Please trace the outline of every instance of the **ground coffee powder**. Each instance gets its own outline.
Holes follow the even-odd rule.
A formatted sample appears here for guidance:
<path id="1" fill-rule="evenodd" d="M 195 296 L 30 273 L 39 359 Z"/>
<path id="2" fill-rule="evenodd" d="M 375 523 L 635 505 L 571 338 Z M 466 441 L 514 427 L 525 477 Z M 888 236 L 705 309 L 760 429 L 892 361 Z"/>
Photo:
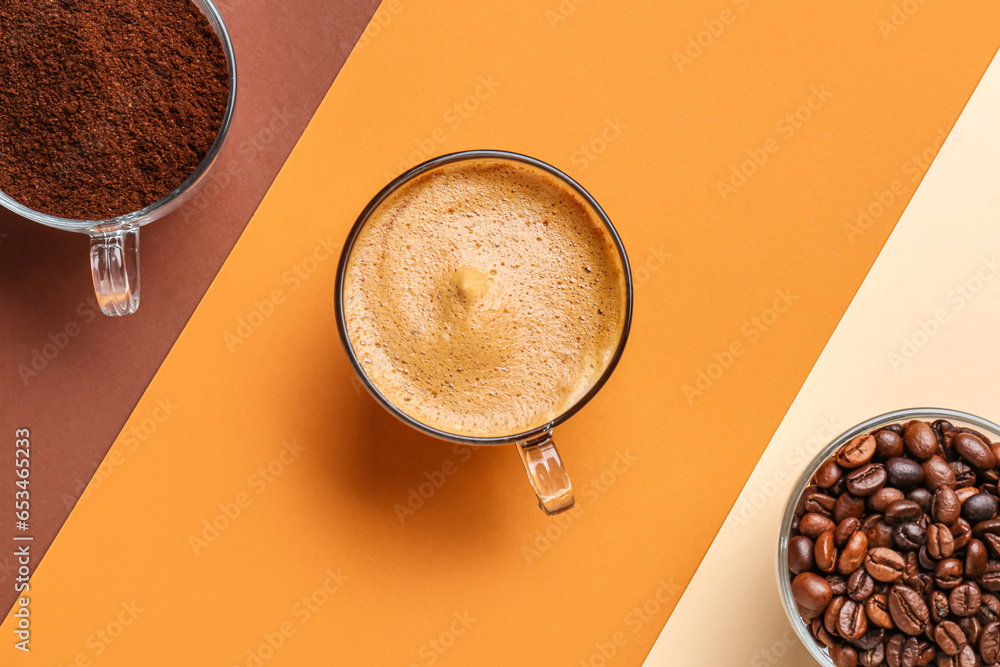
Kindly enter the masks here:
<path id="1" fill-rule="evenodd" d="M 108 218 L 141 209 L 168 194 L 192 174 L 217 137 L 226 108 L 228 93 L 228 65 L 221 43 L 202 12 L 188 0 L 3 0 L 0 4 L 0 189 L 32 209 L 66 218 L 95 220 Z"/>

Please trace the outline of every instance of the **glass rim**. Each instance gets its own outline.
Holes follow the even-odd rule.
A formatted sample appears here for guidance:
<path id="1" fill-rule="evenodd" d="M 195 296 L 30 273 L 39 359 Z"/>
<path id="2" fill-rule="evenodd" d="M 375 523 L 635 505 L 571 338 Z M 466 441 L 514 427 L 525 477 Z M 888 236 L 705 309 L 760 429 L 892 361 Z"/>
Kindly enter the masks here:
<path id="1" fill-rule="evenodd" d="M 23 204 L 0 189 L 0 205 L 25 219 L 61 230 L 86 233 L 95 233 L 139 226 L 157 219 L 171 210 L 171 205 L 179 205 L 181 199 L 204 179 L 216 161 L 227 139 L 235 108 L 237 88 L 237 76 L 235 52 L 229 32 L 219 10 L 212 0 L 191 0 L 205 15 L 222 45 L 228 66 L 228 78 L 229 90 L 223 119 L 213 144 L 197 167 L 183 182 L 170 192 L 154 202 L 138 210 L 110 218 L 93 220 L 65 218 L 44 213 Z"/>
<path id="2" fill-rule="evenodd" d="M 834 438 L 816 454 L 797 478 L 784 507 L 778 534 L 776 568 L 779 597 L 785 615 L 799 640 L 814 659 L 825 667 L 835 667 L 827 649 L 819 645 L 809 632 L 808 627 L 796 608 L 791 589 L 791 578 L 788 568 L 788 545 L 792 520 L 798 501 L 818 468 L 842 446 L 858 436 L 897 422 L 919 419 L 930 421 L 941 419 L 965 424 L 992 434 L 1000 441 L 1000 425 L 981 417 L 962 411 L 944 408 L 923 407 L 894 410 L 868 419 L 850 428 Z"/>
<path id="3" fill-rule="evenodd" d="M 338 265 L 335 287 L 335 308 L 339 336 L 354 371 L 370 394 L 395 417 L 421 432 L 443 440 L 475 446 L 511 444 L 528 440 L 545 434 L 574 415 L 592 399 L 608 380 L 622 356 L 630 330 L 633 306 L 633 283 L 628 257 L 620 237 L 609 217 L 589 192 L 567 174 L 544 161 L 514 152 L 489 149 L 478 149 L 455 152 L 432 158 L 405 171 L 387 184 L 365 206 L 352 227 L 345 242 Z M 481 159 L 486 160 L 504 160 L 522 163 L 541 170 L 558 179 L 581 197 L 596 215 L 610 235 L 620 258 L 624 275 L 626 304 L 623 327 L 614 354 L 600 377 L 588 391 L 570 407 L 549 422 L 525 431 L 503 436 L 480 437 L 447 432 L 425 424 L 405 413 L 380 392 L 362 368 L 348 334 L 344 309 L 343 292 L 347 266 L 357 238 L 373 212 L 393 193 L 412 179 L 447 164 Z"/>

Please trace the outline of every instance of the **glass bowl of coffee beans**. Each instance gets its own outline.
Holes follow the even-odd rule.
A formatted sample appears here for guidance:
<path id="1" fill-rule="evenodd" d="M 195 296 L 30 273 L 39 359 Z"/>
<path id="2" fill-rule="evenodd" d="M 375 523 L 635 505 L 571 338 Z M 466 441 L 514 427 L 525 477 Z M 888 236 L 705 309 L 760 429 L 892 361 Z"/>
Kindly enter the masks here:
<path id="1" fill-rule="evenodd" d="M 778 578 L 783 607 L 800 640 L 820 664 L 837 667 L 989 667 L 1000 662 L 1000 426 L 974 415 L 946 409 L 921 408 L 896 411 L 865 421 L 839 436 L 818 454 L 798 479 L 784 511 L 779 539 Z"/>

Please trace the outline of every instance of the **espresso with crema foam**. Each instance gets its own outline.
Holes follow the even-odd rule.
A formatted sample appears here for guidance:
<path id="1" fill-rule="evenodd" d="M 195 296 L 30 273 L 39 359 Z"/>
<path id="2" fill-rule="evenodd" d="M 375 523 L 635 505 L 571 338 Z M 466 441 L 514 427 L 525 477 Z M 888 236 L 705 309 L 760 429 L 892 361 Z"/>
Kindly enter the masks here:
<path id="1" fill-rule="evenodd" d="M 555 177 L 523 164 L 494 158 L 453 163 L 414 178 L 395 191 L 372 213 L 356 240 L 347 265 L 342 294 L 349 339 L 365 373 L 383 396 L 416 421 L 448 433 L 484 437 L 510 436 L 546 424 L 570 408 L 591 389 L 611 363 L 625 327 L 627 292 L 623 263 L 608 229 L 579 195 Z"/>

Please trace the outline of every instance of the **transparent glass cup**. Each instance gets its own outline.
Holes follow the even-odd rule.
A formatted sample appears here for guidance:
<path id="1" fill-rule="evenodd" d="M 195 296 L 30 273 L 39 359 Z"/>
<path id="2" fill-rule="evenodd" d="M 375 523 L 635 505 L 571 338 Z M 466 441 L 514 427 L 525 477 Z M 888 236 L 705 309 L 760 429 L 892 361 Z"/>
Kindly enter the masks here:
<path id="1" fill-rule="evenodd" d="M 383 407 L 400 420 L 417 430 L 443 440 L 474 446 L 503 445 L 516 445 L 522 461 L 542 510 L 553 515 L 572 508 L 575 501 L 571 482 L 553 441 L 552 430 L 580 410 L 603 386 L 620 360 L 628 337 L 632 313 L 632 279 L 626 252 L 621 240 L 608 217 L 591 195 L 565 173 L 537 159 L 514 153 L 492 150 L 474 150 L 450 154 L 435 158 L 406 171 L 381 190 L 363 210 L 349 234 L 339 261 L 336 285 L 336 310 L 339 334 L 352 367 L 366 388 Z M 446 432 L 423 423 L 406 414 L 383 395 L 365 373 L 348 335 L 343 295 L 347 266 L 357 237 L 373 212 L 396 190 L 414 178 L 454 162 L 481 161 L 510 161 L 553 177 L 582 198 L 586 205 L 607 230 L 618 252 L 624 274 L 626 306 L 623 328 L 615 351 L 607 367 L 598 380 L 582 398 L 550 422 L 521 433 L 496 437 L 478 437 Z"/>
<path id="2" fill-rule="evenodd" d="M 102 311 L 107 316 L 122 316 L 134 313 L 139 305 L 139 228 L 165 216 L 183 205 L 205 181 L 227 139 L 235 106 L 237 85 L 236 62 L 232 42 L 220 13 L 211 0 L 191 0 L 205 15 L 222 44 L 229 68 L 229 92 L 226 109 L 219 132 L 212 146 L 195 171 L 174 190 L 159 200 L 142 209 L 112 218 L 101 220 L 75 220 L 50 215 L 28 208 L 0 190 L 0 204 L 23 218 L 57 229 L 87 234 L 91 239 L 90 259 L 95 292 Z"/>
<path id="3" fill-rule="evenodd" d="M 799 640 L 818 663 L 827 667 L 836 667 L 826 648 L 819 645 L 810 633 L 807 625 L 798 612 L 791 588 L 791 578 L 788 566 L 788 546 L 795 509 L 803 492 L 809 485 L 818 468 L 843 446 L 859 435 L 876 431 L 885 426 L 895 423 L 905 423 L 914 419 L 930 422 L 946 419 L 956 427 L 968 427 L 989 436 L 993 442 L 1000 441 L 1000 426 L 988 420 L 963 412 L 938 408 L 914 408 L 895 411 L 872 418 L 847 430 L 822 449 L 803 471 L 793 487 L 782 516 L 778 538 L 777 567 L 777 580 L 781 602 L 787 617 Z"/>

